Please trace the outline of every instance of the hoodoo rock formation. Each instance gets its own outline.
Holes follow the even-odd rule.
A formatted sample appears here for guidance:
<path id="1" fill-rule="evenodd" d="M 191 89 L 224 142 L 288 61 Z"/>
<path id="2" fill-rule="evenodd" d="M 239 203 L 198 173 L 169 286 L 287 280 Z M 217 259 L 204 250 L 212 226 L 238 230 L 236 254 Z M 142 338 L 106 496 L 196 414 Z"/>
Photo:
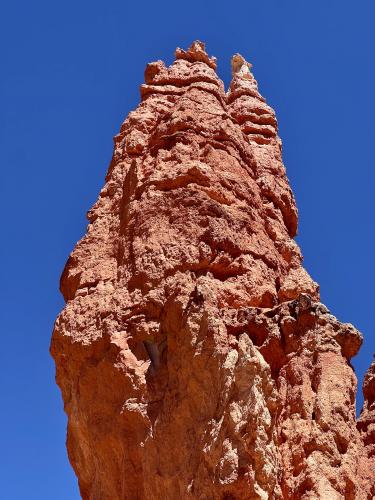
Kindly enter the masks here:
<path id="1" fill-rule="evenodd" d="M 68 260 L 60 284 L 67 305 L 56 320 L 51 349 L 68 419 L 67 448 L 84 500 L 269 499 L 369 499 L 375 496 L 375 364 L 370 369 L 364 384 L 365 406 L 357 423 L 355 413 L 356 379 L 350 361 L 361 345 L 361 335 L 352 325 L 340 323 L 319 300 L 319 288 L 301 265 L 302 255 L 294 239 L 297 228 L 297 210 L 284 168 L 274 111 L 260 94 L 249 64 L 238 54 L 232 60 L 233 78 L 227 93 L 216 73 L 216 60 L 208 56 L 201 42 L 196 42 L 187 50 L 177 49 L 175 62 L 167 68 L 161 60 L 147 65 L 140 106 L 128 116 L 116 138 L 113 158 L 99 199 L 88 213 L 89 227 Z"/>

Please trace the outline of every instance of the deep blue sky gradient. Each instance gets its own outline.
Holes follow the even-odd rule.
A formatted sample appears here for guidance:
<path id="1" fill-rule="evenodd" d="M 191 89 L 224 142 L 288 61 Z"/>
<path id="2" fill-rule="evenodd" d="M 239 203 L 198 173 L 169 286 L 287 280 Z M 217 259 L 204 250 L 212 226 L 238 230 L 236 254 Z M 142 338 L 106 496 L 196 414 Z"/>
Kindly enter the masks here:
<path id="1" fill-rule="evenodd" d="M 299 237 L 307 269 L 321 285 L 322 299 L 340 320 L 352 322 L 365 335 L 365 344 L 353 364 L 361 380 L 375 350 L 374 327 L 374 160 L 375 112 L 374 26 L 375 2 L 369 1 L 240 0 L 235 2 L 205 1 L 121 1 L 3 1 L 0 10 L 1 75 L 0 88 L 0 174 L 1 254 L 0 321 L 1 329 L 0 496 L 5 500 L 76 500 L 79 496 L 75 478 L 67 460 L 65 448 L 65 420 L 61 398 L 54 381 L 54 366 L 48 352 L 53 321 L 63 304 L 57 285 L 67 256 L 86 229 L 85 214 L 98 196 L 112 152 L 112 141 L 127 113 L 137 105 L 145 64 L 159 58 L 171 63 L 176 45 L 186 47 L 196 38 L 206 41 L 209 53 L 219 57 L 218 74 L 229 84 L 231 55 L 239 51 L 251 62 L 262 93 L 277 112 L 284 149 L 284 159 L 300 212 Z"/>

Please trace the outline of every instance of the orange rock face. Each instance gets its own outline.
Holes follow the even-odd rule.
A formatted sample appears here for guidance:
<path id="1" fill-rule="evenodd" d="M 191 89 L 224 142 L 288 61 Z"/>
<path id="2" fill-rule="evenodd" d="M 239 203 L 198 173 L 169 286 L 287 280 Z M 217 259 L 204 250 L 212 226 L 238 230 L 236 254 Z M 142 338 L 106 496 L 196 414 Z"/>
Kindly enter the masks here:
<path id="1" fill-rule="evenodd" d="M 208 56 L 202 43 L 196 42 L 186 51 L 177 48 L 175 62 L 168 68 L 160 61 L 147 65 L 141 103 L 126 119 L 116 140 L 113 158 L 100 197 L 88 214 L 88 231 L 71 254 L 61 279 L 61 289 L 67 303 L 56 321 L 51 348 L 68 418 L 67 450 L 85 500 L 155 499 L 371 499 L 375 494 L 375 365 L 370 369 L 364 384 L 365 406 L 357 424 L 355 413 L 356 378 L 349 362 L 361 345 L 361 336 L 352 325 L 340 323 L 319 300 L 319 288 L 301 265 L 301 253 L 293 238 L 297 228 L 297 212 L 283 164 L 275 114 L 260 94 L 248 63 L 238 54 L 232 60 L 233 77 L 228 93 L 215 72 L 216 60 Z"/>

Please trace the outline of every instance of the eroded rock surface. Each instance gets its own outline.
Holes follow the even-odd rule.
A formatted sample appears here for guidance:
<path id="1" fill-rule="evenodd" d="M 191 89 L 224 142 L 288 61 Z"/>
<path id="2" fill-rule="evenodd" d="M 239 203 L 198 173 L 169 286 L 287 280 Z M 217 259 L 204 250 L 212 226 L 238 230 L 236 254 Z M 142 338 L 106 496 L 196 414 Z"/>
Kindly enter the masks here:
<path id="1" fill-rule="evenodd" d="M 233 78 L 227 93 L 216 73 L 216 59 L 208 56 L 202 43 L 196 41 L 188 50 L 176 49 L 176 61 L 168 68 L 160 61 L 147 65 L 141 103 L 126 119 L 116 140 L 113 158 L 100 197 L 88 214 L 90 225 L 68 260 L 60 284 L 67 304 L 57 319 L 51 347 L 68 418 L 67 448 L 84 500 L 151 499 L 373 499 L 375 474 L 375 366 L 371 368 L 364 383 L 365 407 L 357 424 L 355 414 L 356 379 L 349 361 L 360 348 L 361 336 L 352 325 L 340 323 L 319 300 L 319 288 L 301 265 L 302 255 L 294 239 L 297 228 L 297 210 L 284 168 L 274 111 L 260 94 L 249 65 L 238 53 L 232 60 Z"/>

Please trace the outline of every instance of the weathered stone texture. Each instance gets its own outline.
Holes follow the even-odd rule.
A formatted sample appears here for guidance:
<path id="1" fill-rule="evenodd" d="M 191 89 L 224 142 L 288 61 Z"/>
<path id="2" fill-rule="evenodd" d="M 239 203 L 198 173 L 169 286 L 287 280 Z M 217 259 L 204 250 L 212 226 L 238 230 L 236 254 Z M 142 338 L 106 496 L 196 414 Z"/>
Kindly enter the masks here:
<path id="1" fill-rule="evenodd" d="M 175 62 L 168 68 L 160 61 L 147 65 L 141 103 L 126 119 L 116 140 L 113 158 L 100 197 L 88 214 L 90 225 L 68 260 L 60 284 L 67 304 L 56 321 L 51 348 L 68 418 L 67 452 L 79 480 L 82 497 L 88 500 L 151 499 L 372 499 L 375 479 L 375 364 L 370 369 L 364 384 L 365 406 L 357 425 L 355 414 L 356 379 L 349 361 L 360 348 L 361 336 L 352 325 L 340 323 L 319 300 L 319 288 L 301 265 L 302 255 L 294 239 L 297 228 L 297 210 L 284 168 L 274 111 L 260 94 L 249 65 L 238 53 L 232 60 L 233 78 L 227 94 L 215 71 L 216 60 L 208 56 L 202 43 L 196 42 L 186 51 L 177 48 Z"/>

